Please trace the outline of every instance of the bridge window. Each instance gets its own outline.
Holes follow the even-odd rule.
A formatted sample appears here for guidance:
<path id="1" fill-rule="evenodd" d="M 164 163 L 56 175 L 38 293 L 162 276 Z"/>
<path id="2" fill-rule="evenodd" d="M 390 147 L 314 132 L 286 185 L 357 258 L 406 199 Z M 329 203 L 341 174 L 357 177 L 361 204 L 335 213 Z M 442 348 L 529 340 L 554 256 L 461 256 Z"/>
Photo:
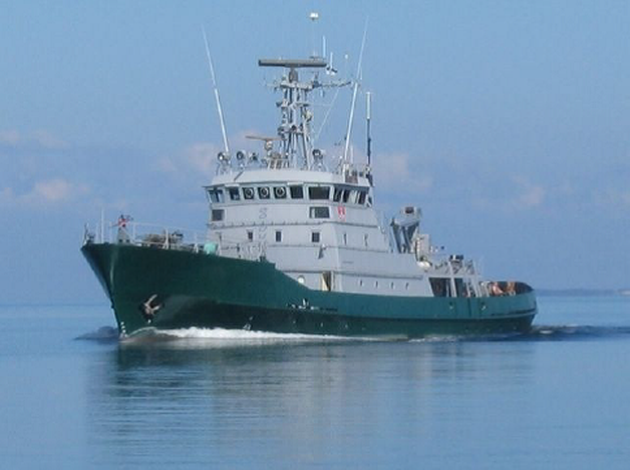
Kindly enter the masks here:
<path id="1" fill-rule="evenodd" d="M 294 199 L 302 199 L 304 198 L 304 194 L 303 187 L 300 185 L 298 185 L 293 186 L 289 186 L 291 198 Z"/>
<path id="2" fill-rule="evenodd" d="M 308 188 L 309 195 L 309 199 L 314 200 L 329 200 L 330 188 L 329 186 L 314 186 Z"/>
<path id="3" fill-rule="evenodd" d="M 269 199 L 270 197 L 270 189 L 267 187 L 259 187 L 258 190 L 258 195 L 259 199 Z"/>
<path id="4" fill-rule="evenodd" d="M 348 202 L 350 198 L 351 190 L 349 189 L 345 189 L 343 192 L 343 202 L 346 203 Z"/>
<path id="5" fill-rule="evenodd" d="M 232 188 L 228 188 L 228 192 L 230 197 L 230 200 L 235 201 L 241 200 L 240 199 L 240 193 L 239 188 L 233 187 Z"/>
<path id="6" fill-rule="evenodd" d="M 361 191 L 360 193 L 359 191 L 358 204 L 363 205 L 365 202 L 366 198 L 366 194 L 368 194 L 364 191 Z"/>
<path id="7" fill-rule="evenodd" d="M 336 187 L 334 188 L 333 201 L 336 202 L 340 202 L 342 197 L 343 191 L 344 190 L 338 187 Z"/>
<path id="8" fill-rule="evenodd" d="M 285 187 L 275 187 L 274 190 L 274 197 L 277 199 L 285 199 L 287 195 L 287 192 Z"/>
<path id="9" fill-rule="evenodd" d="M 314 207 L 310 207 L 309 210 L 309 217 L 312 218 L 319 219 L 323 219 L 330 218 L 330 212 L 329 207 L 325 206 L 316 206 Z"/>
<path id="10" fill-rule="evenodd" d="M 210 198 L 211 202 L 216 203 L 220 203 L 224 202 L 224 197 L 223 190 L 219 189 L 211 189 L 207 191 Z"/>
<path id="11" fill-rule="evenodd" d="M 254 199 L 254 188 L 250 187 L 247 187 L 243 189 L 243 193 L 244 199 L 245 199 L 249 200 Z"/>

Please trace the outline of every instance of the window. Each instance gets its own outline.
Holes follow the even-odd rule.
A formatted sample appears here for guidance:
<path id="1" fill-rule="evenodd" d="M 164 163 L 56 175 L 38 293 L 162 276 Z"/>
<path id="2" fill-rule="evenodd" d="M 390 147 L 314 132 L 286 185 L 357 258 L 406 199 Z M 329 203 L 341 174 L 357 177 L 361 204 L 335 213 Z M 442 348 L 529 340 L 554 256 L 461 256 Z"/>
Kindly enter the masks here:
<path id="1" fill-rule="evenodd" d="M 333 200 L 336 202 L 340 202 L 342 197 L 343 191 L 341 188 L 335 187 L 334 189 Z"/>
<path id="2" fill-rule="evenodd" d="M 320 206 L 316 207 L 310 207 L 309 210 L 309 216 L 310 218 L 321 219 L 330 218 L 330 214 L 329 207 L 323 206 Z"/>
<path id="3" fill-rule="evenodd" d="M 274 197 L 277 199 L 285 199 L 287 195 L 287 192 L 285 187 L 275 187 L 274 190 Z"/>
<path id="4" fill-rule="evenodd" d="M 343 202 L 346 203 L 347 203 L 350 197 L 351 191 L 350 189 L 345 189 L 343 192 Z"/>
<path id="5" fill-rule="evenodd" d="M 275 233 L 275 241 L 279 243 L 280 242 L 282 241 L 282 231 L 280 230 L 276 230 Z"/>
<path id="6" fill-rule="evenodd" d="M 268 187 L 259 187 L 258 190 L 258 195 L 259 199 L 269 199 L 270 197 L 270 191 Z"/>
<path id="7" fill-rule="evenodd" d="M 247 240 L 249 241 L 253 241 L 254 235 L 253 231 L 249 230 L 247 232 Z"/>
<path id="8" fill-rule="evenodd" d="M 409 290 L 410 283 L 408 282 L 406 282 L 405 287 L 406 290 Z"/>
<path id="9" fill-rule="evenodd" d="M 368 234 L 364 234 L 364 246 L 367 247 L 369 246 L 368 239 Z"/>
<path id="10" fill-rule="evenodd" d="M 214 221 L 222 221 L 224 218 L 224 210 L 222 209 L 213 209 L 211 213 L 211 220 Z"/>
<path id="11" fill-rule="evenodd" d="M 315 232 L 311 232 L 311 242 L 314 243 L 319 243 L 321 238 L 320 237 L 320 232 L 318 231 L 313 231 Z"/>
<path id="12" fill-rule="evenodd" d="M 238 188 L 233 188 L 235 187 L 231 188 L 228 188 L 229 196 L 230 196 L 230 200 L 235 201 L 241 200 L 240 199 L 240 193 Z"/>
<path id="13" fill-rule="evenodd" d="M 309 187 L 308 189 L 309 195 L 309 199 L 314 200 L 325 200 L 329 199 L 330 190 L 330 186 L 320 186 L 316 187 Z"/>
<path id="14" fill-rule="evenodd" d="M 359 193 L 358 204 L 363 205 L 365 202 L 366 198 L 366 194 L 368 194 L 364 191 L 362 191 Z"/>
<path id="15" fill-rule="evenodd" d="M 222 203 L 224 199 L 223 196 L 223 191 L 220 189 L 211 189 L 207 191 L 210 198 L 211 202 L 216 203 Z"/>
<path id="16" fill-rule="evenodd" d="M 393 291 L 395 288 L 395 283 L 393 282 L 390 283 L 390 287 Z"/>
<path id="17" fill-rule="evenodd" d="M 347 233 L 343 233 L 343 244 L 346 245 L 348 244 L 348 238 Z"/>
<path id="18" fill-rule="evenodd" d="M 291 186 L 289 187 L 290 191 L 290 194 L 292 199 L 302 199 L 304 198 L 304 194 L 303 187 L 301 186 Z"/>

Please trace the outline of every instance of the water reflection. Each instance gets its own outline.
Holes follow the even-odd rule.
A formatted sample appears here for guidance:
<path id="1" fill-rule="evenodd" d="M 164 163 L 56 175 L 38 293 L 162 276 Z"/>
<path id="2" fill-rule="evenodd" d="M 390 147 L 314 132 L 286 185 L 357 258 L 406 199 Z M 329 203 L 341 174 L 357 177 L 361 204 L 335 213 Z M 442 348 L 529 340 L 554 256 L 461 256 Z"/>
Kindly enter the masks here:
<path id="1" fill-rule="evenodd" d="M 430 432 L 435 419 L 451 417 L 456 398 L 458 407 L 474 407 L 474 387 L 496 385 L 498 389 L 517 386 L 531 379 L 533 347 L 525 343 L 448 341 L 423 343 L 397 342 L 263 340 L 259 341 L 205 341 L 182 339 L 171 341 L 152 341 L 119 345 L 102 356 L 99 367 L 91 370 L 88 391 L 91 410 L 89 433 L 95 452 L 95 463 L 120 464 L 135 461 L 164 466 L 171 455 L 179 455 L 178 466 L 200 462 L 231 463 L 230 467 L 255 467 L 259 459 L 287 460 L 304 466 L 333 460 L 339 465 L 357 465 L 372 443 L 377 449 L 385 442 L 397 447 Z M 182 449 L 194 449 L 193 453 L 182 458 Z"/>

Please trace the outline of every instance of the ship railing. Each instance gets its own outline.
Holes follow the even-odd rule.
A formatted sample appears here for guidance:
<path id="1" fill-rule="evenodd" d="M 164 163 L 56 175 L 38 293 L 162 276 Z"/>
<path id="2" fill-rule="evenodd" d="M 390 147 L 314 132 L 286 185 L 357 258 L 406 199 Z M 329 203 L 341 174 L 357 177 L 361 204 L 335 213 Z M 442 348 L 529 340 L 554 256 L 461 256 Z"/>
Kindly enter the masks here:
<path id="1" fill-rule="evenodd" d="M 96 230 L 92 231 L 86 224 L 84 235 L 84 244 L 95 243 L 109 243 L 128 244 L 167 249 L 173 249 L 199 252 L 209 240 L 207 232 L 140 222 L 128 219 L 120 219 L 113 223 L 102 221 L 96 225 Z"/>
<path id="2" fill-rule="evenodd" d="M 209 234 L 205 232 L 188 229 L 139 222 L 119 219 L 116 223 L 101 222 L 97 224 L 95 230 L 91 230 L 89 226 L 85 225 L 83 244 L 125 244 L 171 250 L 186 251 L 197 253 L 202 252 L 209 255 L 217 255 L 240 259 L 257 260 L 266 259 L 266 244 L 263 242 L 247 240 L 228 240 L 222 239 L 218 242 L 210 239 Z"/>

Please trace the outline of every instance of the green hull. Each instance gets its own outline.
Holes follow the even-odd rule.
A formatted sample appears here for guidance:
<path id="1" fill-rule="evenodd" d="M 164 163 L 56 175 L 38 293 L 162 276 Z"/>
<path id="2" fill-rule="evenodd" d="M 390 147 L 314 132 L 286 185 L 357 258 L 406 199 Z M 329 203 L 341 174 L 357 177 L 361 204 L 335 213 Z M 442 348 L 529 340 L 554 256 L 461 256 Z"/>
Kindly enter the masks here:
<path id="1" fill-rule="evenodd" d="M 518 283 L 517 295 L 509 296 L 473 298 L 417 297 L 386 296 L 317 291 L 308 289 L 276 269 L 274 264 L 264 261 L 250 261 L 196 253 L 119 244 L 88 244 L 81 249 L 110 299 L 121 334 L 128 335 L 147 327 L 162 329 L 204 327 L 309 334 L 351 336 L 377 336 L 410 338 L 431 335 L 455 335 L 521 332 L 528 330 L 536 313 L 536 299 L 530 287 Z M 156 311 L 147 311 L 147 305 Z"/>

